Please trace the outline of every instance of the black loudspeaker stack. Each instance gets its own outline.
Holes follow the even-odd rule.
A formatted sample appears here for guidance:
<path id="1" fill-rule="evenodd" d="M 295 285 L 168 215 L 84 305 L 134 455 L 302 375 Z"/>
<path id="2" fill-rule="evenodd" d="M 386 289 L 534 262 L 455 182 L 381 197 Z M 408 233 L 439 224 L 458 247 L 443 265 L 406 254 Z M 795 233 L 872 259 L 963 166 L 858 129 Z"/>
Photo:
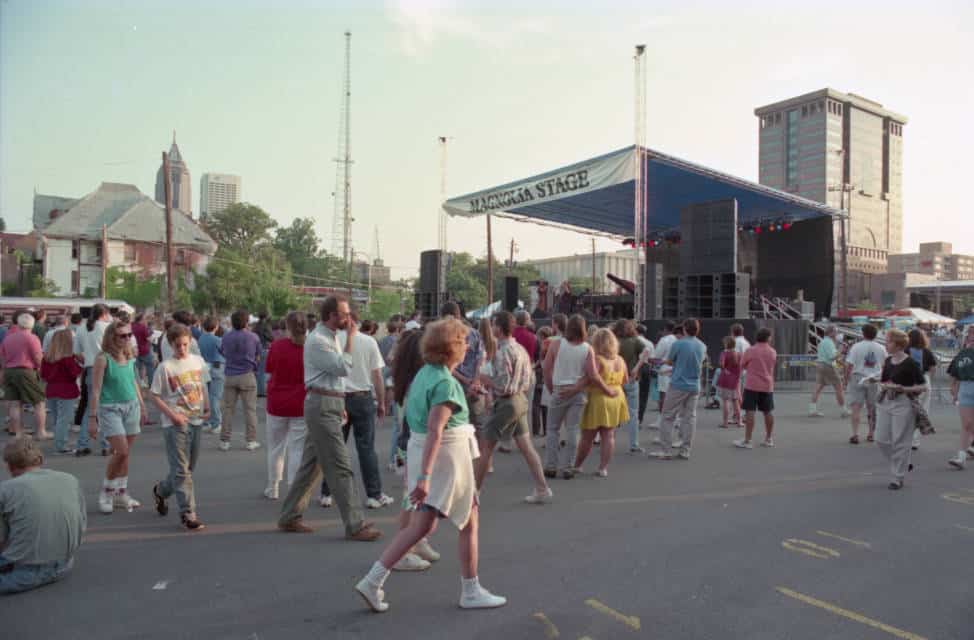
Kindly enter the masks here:
<path id="1" fill-rule="evenodd" d="M 421 253 L 420 284 L 419 290 L 422 292 L 431 292 L 439 294 L 445 293 L 446 289 L 446 261 L 443 252 L 438 250 L 429 250 Z"/>
<path id="2" fill-rule="evenodd" d="M 505 276 L 504 301 L 504 309 L 508 311 L 512 311 L 516 310 L 518 305 L 519 279 L 513 276 Z"/>

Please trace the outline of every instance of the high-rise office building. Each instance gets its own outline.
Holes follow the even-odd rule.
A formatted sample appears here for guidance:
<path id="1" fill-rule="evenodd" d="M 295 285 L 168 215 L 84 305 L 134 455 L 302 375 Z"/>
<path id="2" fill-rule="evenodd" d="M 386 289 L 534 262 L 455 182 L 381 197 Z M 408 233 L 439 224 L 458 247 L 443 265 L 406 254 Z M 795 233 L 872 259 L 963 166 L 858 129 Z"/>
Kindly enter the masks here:
<path id="1" fill-rule="evenodd" d="M 919 244 L 919 251 L 915 253 L 893 254 L 889 255 L 888 273 L 916 273 L 933 275 L 939 280 L 974 280 L 974 256 L 953 253 L 951 242 L 929 242 Z"/>
<path id="2" fill-rule="evenodd" d="M 881 104 L 854 94 L 846 94 L 828 88 L 758 108 L 754 112 L 759 119 L 759 183 L 848 211 L 849 222 L 846 228 L 847 266 L 850 276 L 847 302 L 859 302 L 865 292 L 862 274 L 886 272 L 888 254 L 901 252 L 902 243 L 902 137 L 907 118 L 884 108 Z"/>
<path id="3" fill-rule="evenodd" d="M 201 176 L 200 195 L 200 216 L 203 221 L 209 215 L 221 211 L 231 205 L 241 201 L 241 178 L 235 175 L 212 173 L 206 173 Z"/>
<path id="4" fill-rule="evenodd" d="M 174 130 L 172 143 L 168 155 L 170 168 L 171 206 L 188 214 L 192 214 L 192 190 L 190 173 L 177 145 Z M 157 172 L 155 195 L 155 200 L 160 203 L 165 204 L 165 193 L 164 170 L 161 164 Z"/>

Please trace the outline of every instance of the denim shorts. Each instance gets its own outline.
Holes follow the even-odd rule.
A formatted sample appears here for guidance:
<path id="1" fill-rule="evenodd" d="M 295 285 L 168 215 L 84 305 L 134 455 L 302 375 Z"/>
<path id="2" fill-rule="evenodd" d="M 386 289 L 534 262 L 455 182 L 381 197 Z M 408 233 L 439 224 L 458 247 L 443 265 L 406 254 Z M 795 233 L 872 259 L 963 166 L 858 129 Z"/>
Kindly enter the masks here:
<path id="1" fill-rule="evenodd" d="M 119 436 L 134 436 L 140 434 L 141 412 L 138 400 L 134 400 L 129 402 L 104 404 L 99 406 L 98 413 L 99 429 L 104 438 Z"/>
<path id="2" fill-rule="evenodd" d="M 968 407 L 974 407 L 974 381 L 961 381 L 960 383 L 958 396 L 959 406 L 967 408 Z"/>

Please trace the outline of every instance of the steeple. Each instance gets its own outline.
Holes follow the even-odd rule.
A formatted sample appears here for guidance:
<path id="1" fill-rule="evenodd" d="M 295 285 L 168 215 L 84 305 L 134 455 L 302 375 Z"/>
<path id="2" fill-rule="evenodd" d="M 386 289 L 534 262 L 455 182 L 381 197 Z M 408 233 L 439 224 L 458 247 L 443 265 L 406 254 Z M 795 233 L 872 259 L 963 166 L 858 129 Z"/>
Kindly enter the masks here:
<path id="1" fill-rule="evenodd" d="M 173 138 L 171 146 L 169 152 L 169 156 L 170 164 L 181 163 L 183 162 L 179 149 L 176 142 L 176 132 L 174 128 L 173 133 Z"/>

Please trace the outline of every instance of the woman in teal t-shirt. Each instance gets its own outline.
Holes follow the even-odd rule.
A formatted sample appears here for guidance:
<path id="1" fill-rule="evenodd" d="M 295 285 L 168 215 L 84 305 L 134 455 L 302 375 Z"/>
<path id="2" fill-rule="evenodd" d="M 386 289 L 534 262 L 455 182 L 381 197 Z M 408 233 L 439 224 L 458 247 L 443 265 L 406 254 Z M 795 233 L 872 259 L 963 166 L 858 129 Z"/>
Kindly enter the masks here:
<path id="1" fill-rule="evenodd" d="M 390 605 L 384 601 L 383 585 L 393 566 L 421 540 L 434 532 L 440 518 L 450 519 L 460 530 L 461 595 L 459 605 L 463 608 L 491 608 L 506 605 L 506 599 L 495 595 L 480 586 L 478 576 L 478 513 L 473 465 L 477 452 L 473 426 L 469 424 L 468 409 L 463 391 L 451 373 L 463 360 L 466 350 L 467 327 L 457 319 L 449 318 L 427 325 L 421 344 L 425 364 L 413 380 L 406 398 L 406 417 L 411 433 L 407 457 L 409 497 L 416 510 L 407 528 L 400 530 L 365 577 L 356 584 L 356 590 L 376 613 L 386 611 Z"/>
<path id="2" fill-rule="evenodd" d="M 92 395 L 89 399 L 89 434 L 94 437 L 99 429 L 111 446 L 112 452 L 107 467 L 102 490 L 99 495 L 99 510 L 106 515 L 112 513 L 115 507 L 131 510 L 140 507 L 141 503 L 130 496 L 127 491 L 129 453 L 136 437 L 140 432 L 140 424 L 146 413 L 135 374 L 135 355 L 132 343 L 132 328 L 127 320 L 118 320 L 106 327 L 101 346 L 102 352 L 97 357 L 93 368 Z"/>

